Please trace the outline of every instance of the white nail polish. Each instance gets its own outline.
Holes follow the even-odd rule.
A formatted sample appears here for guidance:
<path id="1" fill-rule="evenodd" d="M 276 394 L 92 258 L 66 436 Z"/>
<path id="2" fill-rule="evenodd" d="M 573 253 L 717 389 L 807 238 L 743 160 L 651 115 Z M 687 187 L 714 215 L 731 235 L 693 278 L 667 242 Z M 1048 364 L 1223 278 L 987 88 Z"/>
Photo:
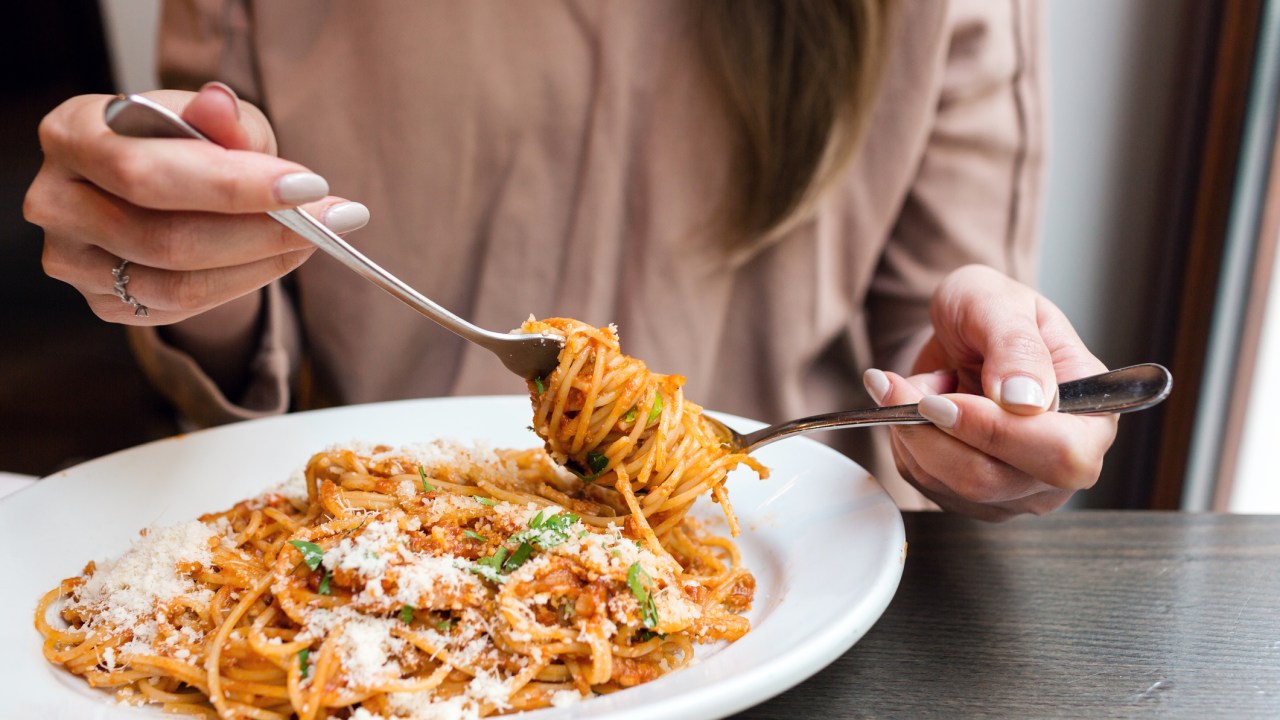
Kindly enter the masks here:
<path id="1" fill-rule="evenodd" d="M 274 187 L 276 198 L 282 203 L 293 205 L 298 205 L 322 199 L 328 195 L 329 189 L 327 181 L 322 177 L 313 173 L 299 172 L 285 175 L 277 180 Z"/>
<path id="2" fill-rule="evenodd" d="M 220 91 L 229 97 L 235 109 L 237 119 L 240 119 L 240 109 L 238 97 L 236 93 L 231 87 L 224 83 L 219 81 L 211 81 L 206 83 L 202 86 L 201 90 L 214 89 Z"/>
<path id="3" fill-rule="evenodd" d="M 1039 382 L 1033 378 L 1025 375 L 1014 375 L 1004 380 L 1001 385 L 1001 403 L 1007 405 L 1014 405 L 1038 408 L 1043 408 L 1046 403 L 1044 392 Z"/>
<path id="4" fill-rule="evenodd" d="M 328 208 L 323 217 L 323 223 L 332 231 L 339 234 L 350 232 L 365 226 L 370 221 L 370 213 L 367 207 L 357 202 L 343 202 Z"/>
<path id="5" fill-rule="evenodd" d="M 922 416 L 936 426 L 947 429 L 954 427 L 958 419 L 959 409 L 954 402 L 943 396 L 926 396 L 918 403 L 918 410 Z"/>
<path id="6" fill-rule="evenodd" d="M 871 368 L 864 372 L 863 379 L 865 388 L 873 400 L 878 405 L 882 404 L 884 399 L 890 390 L 890 382 L 886 374 L 879 369 Z"/>

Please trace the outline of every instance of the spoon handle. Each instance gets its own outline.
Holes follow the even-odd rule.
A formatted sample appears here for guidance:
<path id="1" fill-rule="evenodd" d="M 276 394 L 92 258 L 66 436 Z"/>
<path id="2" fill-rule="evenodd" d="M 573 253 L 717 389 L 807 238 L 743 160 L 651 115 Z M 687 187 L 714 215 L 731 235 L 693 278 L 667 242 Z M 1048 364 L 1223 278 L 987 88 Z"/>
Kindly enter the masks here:
<path id="1" fill-rule="evenodd" d="M 1071 414 L 1117 414 L 1147 409 L 1163 401 L 1172 389 L 1172 377 L 1167 369 L 1157 364 L 1141 364 L 1063 383 L 1058 386 L 1059 405 L 1056 411 Z M 741 436 L 739 443 L 744 452 L 751 452 L 762 446 L 793 435 L 855 426 L 929 424 L 918 412 L 916 404 L 835 412 L 803 418 L 767 427 Z"/>

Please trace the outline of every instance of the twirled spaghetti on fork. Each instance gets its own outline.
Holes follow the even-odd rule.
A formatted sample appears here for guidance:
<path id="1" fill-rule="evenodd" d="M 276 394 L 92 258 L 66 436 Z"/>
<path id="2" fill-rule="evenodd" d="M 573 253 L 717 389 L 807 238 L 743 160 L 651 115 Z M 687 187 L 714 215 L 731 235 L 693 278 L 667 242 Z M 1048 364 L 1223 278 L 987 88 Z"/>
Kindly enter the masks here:
<path id="1" fill-rule="evenodd" d="M 701 407 L 683 398 L 684 377 L 650 372 L 643 361 L 622 354 L 615 328 L 597 328 L 569 318 L 527 321 L 521 330 L 564 336 L 565 340 L 558 367 L 547 377 L 529 381 L 534 407 L 534 430 L 543 437 L 553 458 L 589 481 L 584 492 L 622 514 L 632 515 L 637 531 L 655 546 L 679 523 L 698 496 L 710 493 L 723 510 L 734 537 L 740 529 L 723 482 L 729 472 L 739 465 L 748 465 L 763 479 L 769 471 L 747 454 L 728 451 L 702 413 Z"/>

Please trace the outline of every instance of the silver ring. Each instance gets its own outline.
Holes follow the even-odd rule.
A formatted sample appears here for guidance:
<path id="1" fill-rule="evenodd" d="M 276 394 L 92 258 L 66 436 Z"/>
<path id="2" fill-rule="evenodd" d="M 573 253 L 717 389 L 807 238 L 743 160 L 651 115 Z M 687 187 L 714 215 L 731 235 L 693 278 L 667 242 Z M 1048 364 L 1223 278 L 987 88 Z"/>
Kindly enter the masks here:
<path id="1" fill-rule="evenodd" d="M 115 295 L 127 304 L 133 307 L 135 316 L 148 317 L 149 313 L 148 308 L 137 301 L 127 290 L 127 286 L 130 280 L 130 276 L 124 273 L 130 261 L 123 259 L 120 264 L 112 270 L 114 281 L 113 291 Z"/>

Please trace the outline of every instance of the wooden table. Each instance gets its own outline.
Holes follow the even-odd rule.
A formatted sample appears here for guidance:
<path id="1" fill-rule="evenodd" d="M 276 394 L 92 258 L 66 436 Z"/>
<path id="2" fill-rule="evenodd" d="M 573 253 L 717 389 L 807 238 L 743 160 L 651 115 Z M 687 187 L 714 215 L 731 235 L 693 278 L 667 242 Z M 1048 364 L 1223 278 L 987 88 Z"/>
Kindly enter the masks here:
<path id="1" fill-rule="evenodd" d="M 737 716 L 741 718 L 948 717 L 1095 717 L 1280 718 L 1280 517 L 1089 511 L 1065 512 L 995 526 L 940 513 L 905 513 L 909 553 L 901 584 L 885 615 L 857 645 L 820 673 L 790 691 Z"/>

